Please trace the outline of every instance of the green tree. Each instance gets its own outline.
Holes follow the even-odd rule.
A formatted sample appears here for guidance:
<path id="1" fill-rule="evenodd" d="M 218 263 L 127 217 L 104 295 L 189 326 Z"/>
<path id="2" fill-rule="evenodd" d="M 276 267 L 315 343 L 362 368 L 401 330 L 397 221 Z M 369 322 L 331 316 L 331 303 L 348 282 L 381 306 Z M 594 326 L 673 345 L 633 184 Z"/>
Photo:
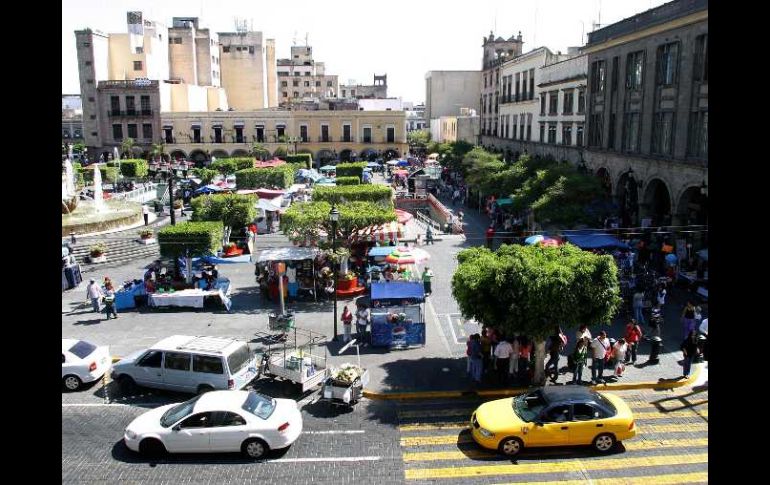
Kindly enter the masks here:
<path id="1" fill-rule="evenodd" d="M 220 172 L 223 176 L 227 176 L 235 173 L 238 169 L 237 162 L 231 159 L 227 158 L 223 158 L 214 162 L 210 164 L 209 168 L 216 171 Z"/>
<path id="2" fill-rule="evenodd" d="M 192 221 L 221 221 L 224 225 L 237 230 L 251 223 L 256 217 L 257 213 L 255 205 L 258 199 L 255 195 L 224 194 L 214 194 L 209 196 L 193 198 L 191 205 L 194 210 L 192 218 Z"/>
<path id="3" fill-rule="evenodd" d="M 415 130 L 407 133 L 407 141 L 410 146 L 419 146 L 423 147 L 427 145 L 431 140 L 430 130 Z"/>
<path id="4" fill-rule="evenodd" d="M 577 328 L 582 324 L 609 324 L 621 303 L 616 264 L 610 255 L 599 256 L 582 250 L 570 244 L 559 247 L 504 245 L 494 252 L 482 247 L 466 249 L 458 254 L 459 265 L 452 279 L 452 292 L 464 316 L 473 318 L 483 324 L 499 328 L 508 335 L 520 333 L 531 337 L 535 343 L 535 383 L 542 384 L 544 380 L 545 341 L 557 325 L 565 329 Z"/>
<path id="5" fill-rule="evenodd" d="M 284 234 L 292 241 L 319 240 L 321 232 L 330 234 L 332 229 L 329 215 L 332 205 L 324 200 L 304 203 L 295 203 L 281 216 L 280 227 Z M 347 242 L 356 231 L 371 226 L 393 221 L 397 219 L 393 205 L 385 206 L 376 203 L 356 201 L 340 204 L 336 206 L 340 213 L 337 235 L 340 240 Z"/>
<path id="6" fill-rule="evenodd" d="M 287 149 L 283 146 L 278 146 L 280 147 L 277 147 L 273 154 L 274 156 L 278 158 L 282 158 L 286 156 L 288 152 L 287 153 Z"/>
<path id="7" fill-rule="evenodd" d="M 265 148 L 261 143 L 255 142 L 252 146 L 251 152 L 253 156 L 261 160 L 264 160 L 270 157 L 270 153 L 268 149 Z"/>
<path id="8" fill-rule="evenodd" d="M 151 154 L 152 152 L 153 159 L 157 160 L 159 159 L 162 161 L 165 154 L 165 150 L 166 146 L 164 141 L 159 142 L 161 143 L 153 144 Z"/>
<path id="9" fill-rule="evenodd" d="M 85 149 L 85 144 L 82 142 L 78 142 L 73 145 L 73 152 L 78 153 L 83 153 Z"/>

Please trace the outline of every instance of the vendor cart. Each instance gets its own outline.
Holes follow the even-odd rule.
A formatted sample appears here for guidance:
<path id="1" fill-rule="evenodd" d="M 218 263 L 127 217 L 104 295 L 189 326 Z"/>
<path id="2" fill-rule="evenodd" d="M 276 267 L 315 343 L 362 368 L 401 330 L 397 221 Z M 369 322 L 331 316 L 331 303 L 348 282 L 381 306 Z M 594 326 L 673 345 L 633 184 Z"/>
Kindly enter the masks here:
<path id="1" fill-rule="evenodd" d="M 352 407 L 360 400 L 363 395 L 363 387 L 369 383 L 369 371 L 361 367 L 359 349 L 355 338 L 339 350 L 339 354 L 342 354 L 351 347 L 355 346 L 356 350 L 358 366 L 347 363 L 343 364 L 338 368 L 332 369 L 323 384 L 321 395 L 319 400 L 325 401 L 330 405 L 343 405 Z"/>
<path id="2" fill-rule="evenodd" d="M 297 384 L 303 393 L 324 382 L 328 374 L 326 363 L 326 337 L 318 333 L 293 327 L 290 332 L 280 335 L 258 332 L 257 337 L 266 345 L 262 350 L 263 357 L 258 372 L 258 377 L 279 378 Z M 323 347 L 323 355 L 318 351 Z"/>

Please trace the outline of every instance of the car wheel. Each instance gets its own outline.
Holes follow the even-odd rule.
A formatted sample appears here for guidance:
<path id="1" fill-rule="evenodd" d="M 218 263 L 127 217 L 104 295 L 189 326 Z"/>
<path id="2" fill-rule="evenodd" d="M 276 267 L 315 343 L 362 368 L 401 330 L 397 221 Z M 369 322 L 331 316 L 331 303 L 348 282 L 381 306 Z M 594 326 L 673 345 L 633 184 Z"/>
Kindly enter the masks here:
<path id="1" fill-rule="evenodd" d="M 197 392 L 198 395 L 201 395 L 214 390 L 215 389 L 211 386 L 207 385 L 202 385 L 198 387 Z"/>
<path id="2" fill-rule="evenodd" d="M 616 438 L 611 434 L 605 433 L 597 436 L 593 441 L 592 445 L 595 450 L 601 453 L 606 453 L 610 451 L 615 447 L 616 443 Z"/>
<path id="3" fill-rule="evenodd" d="M 79 389 L 82 384 L 81 379 L 74 375 L 68 375 L 63 378 L 63 384 L 68 391 L 75 391 Z"/>
<path id="4" fill-rule="evenodd" d="M 259 459 L 265 455 L 269 449 L 268 445 L 264 441 L 260 439 L 253 438 L 245 441 L 242 446 L 242 451 L 245 456 L 252 459 Z"/>
<path id="5" fill-rule="evenodd" d="M 501 441 L 498 448 L 501 453 L 507 456 L 512 457 L 518 455 L 524 446 L 522 441 L 518 438 L 514 437 L 507 437 Z"/>
<path id="6" fill-rule="evenodd" d="M 162 442 L 156 439 L 152 438 L 146 438 L 140 442 L 139 448 L 139 452 L 144 455 L 152 457 L 157 457 L 162 455 L 166 453 L 166 449 Z"/>
<path id="7" fill-rule="evenodd" d="M 120 387 L 121 391 L 127 394 L 132 394 L 136 392 L 137 388 L 136 383 L 133 378 L 127 375 L 121 375 L 118 379 L 118 383 Z"/>

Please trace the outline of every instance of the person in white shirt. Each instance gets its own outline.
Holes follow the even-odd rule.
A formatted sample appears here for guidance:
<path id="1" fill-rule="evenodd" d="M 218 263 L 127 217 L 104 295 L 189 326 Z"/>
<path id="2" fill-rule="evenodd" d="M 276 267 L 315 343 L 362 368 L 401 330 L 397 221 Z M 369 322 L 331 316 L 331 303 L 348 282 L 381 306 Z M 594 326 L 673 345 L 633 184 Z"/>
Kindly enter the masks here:
<path id="1" fill-rule="evenodd" d="M 356 319 L 357 341 L 362 344 L 365 341 L 366 329 L 370 319 L 370 313 L 368 309 L 365 305 L 361 305 L 357 310 L 356 315 Z"/>
<path id="2" fill-rule="evenodd" d="M 628 345 L 624 339 L 620 338 L 614 345 L 612 350 L 614 357 L 616 361 L 615 368 L 615 376 L 621 377 L 625 367 L 623 363 L 628 349 Z"/>
<path id="3" fill-rule="evenodd" d="M 576 333 L 576 342 L 581 340 L 582 339 L 586 337 L 587 341 L 591 341 L 592 337 L 590 330 L 589 330 L 587 325 L 583 324 L 584 325 L 581 325 Z"/>
<path id="4" fill-rule="evenodd" d="M 511 356 L 513 352 L 513 348 L 508 338 L 507 338 L 500 341 L 494 349 L 494 355 L 496 358 L 496 365 L 499 383 L 503 384 L 507 382 Z"/>
<path id="5" fill-rule="evenodd" d="M 101 311 L 100 304 L 100 300 L 103 296 L 100 286 L 96 283 L 94 279 L 90 279 L 89 283 L 86 289 L 87 293 L 87 298 L 90 299 L 94 312 L 98 313 Z"/>
<path id="6" fill-rule="evenodd" d="M 605 360 L 605 358 L 611 347 L 605 331 L 601 331 L 598 337 L 592 341 L 590 347 L 592 354 L 592 382 L 596 382 L 603 379 L 603 375 Z"/>
<path id="7" fill-rule="evenodd" d="M 520 349 L 519 340 L 515 335 L 512 339 L 512 351 L 509 366 L 509 373 L 514 375 L 518 375 L 518 365 L 520 353 Z"/>
<path id="8" fill-rule="evenodd" d="M 292 263 L 291 265 L 287 265 L 286 271 L 286 275 L 288 282 L 287 289 L 290 297 L 295 298 L 297 295 L 299 286 L 297 282 L 297 270 Z"/>

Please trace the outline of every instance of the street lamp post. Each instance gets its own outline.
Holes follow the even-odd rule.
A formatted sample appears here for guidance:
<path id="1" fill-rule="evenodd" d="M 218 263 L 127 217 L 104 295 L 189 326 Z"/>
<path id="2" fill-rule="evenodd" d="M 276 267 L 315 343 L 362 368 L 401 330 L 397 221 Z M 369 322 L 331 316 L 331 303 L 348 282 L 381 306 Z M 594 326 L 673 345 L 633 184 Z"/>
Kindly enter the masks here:
<path id="1" fill-rule="evenodd" d="M 333 273 L 334 303 L 333 316 L 334 314 L 333 335 L 332 340 L 336 342 L 338 340 L 337 333 L 338 335 L 337 318 L 337 265 L 338 267 L 336 251 L 336 236 L 337 226 L 339 219 L 339 212 L 335 206 L 332 206 L 329 216 L 332 228 L 332 241 L 333 263 Z"/>

